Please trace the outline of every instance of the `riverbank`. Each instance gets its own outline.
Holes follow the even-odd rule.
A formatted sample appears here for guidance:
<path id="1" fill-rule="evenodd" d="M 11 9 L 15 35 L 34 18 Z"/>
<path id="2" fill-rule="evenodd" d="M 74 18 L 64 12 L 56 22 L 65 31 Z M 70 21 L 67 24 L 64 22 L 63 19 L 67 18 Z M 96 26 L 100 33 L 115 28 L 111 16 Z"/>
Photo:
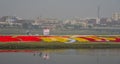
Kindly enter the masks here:
<path id="1" fill-rule="evenodd" d="M 82 48 L 89 49 L 107 49 L 116 48 L 120 48 L 120 43 L 105 42 L 99 43 L 96 42 L 92 43 L 93 42 L 89 43 L 32 43 L 28 42 L 30 43 L 0 43 L 0 49 L 78 49 Z"/>

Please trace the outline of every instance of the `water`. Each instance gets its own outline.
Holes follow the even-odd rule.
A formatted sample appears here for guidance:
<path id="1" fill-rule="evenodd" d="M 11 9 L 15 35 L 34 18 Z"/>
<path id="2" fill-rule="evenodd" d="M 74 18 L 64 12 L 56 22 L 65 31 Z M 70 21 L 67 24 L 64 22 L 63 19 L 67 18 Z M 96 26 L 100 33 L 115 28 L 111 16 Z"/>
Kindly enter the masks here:
<path id="1" fill-rule="evenodd" d="M 64 50 L 58 49 L 60 50 L 56 49 L 58 50 L 11 50 L 13 51 L 9 50 L 0 50 L 0 64 L 120 64 L 120 49 L 70 49 Z"/>

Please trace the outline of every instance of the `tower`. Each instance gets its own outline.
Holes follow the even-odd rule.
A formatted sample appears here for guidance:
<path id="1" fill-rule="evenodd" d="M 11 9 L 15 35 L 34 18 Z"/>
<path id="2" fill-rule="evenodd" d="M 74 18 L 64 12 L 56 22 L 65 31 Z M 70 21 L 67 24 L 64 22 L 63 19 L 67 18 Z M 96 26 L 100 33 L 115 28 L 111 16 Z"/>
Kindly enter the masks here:
<path id="1" fill-rule="evenodd" d="M 97 17 L 100 18 L 100 6 L 98 6 L 97 9 Z"/>
<path id="2" fill-rule="evenodd" d="M 100 6 L 98 6 L 97 9 L 97 15 L 96 24 L 100 24 Z"/>

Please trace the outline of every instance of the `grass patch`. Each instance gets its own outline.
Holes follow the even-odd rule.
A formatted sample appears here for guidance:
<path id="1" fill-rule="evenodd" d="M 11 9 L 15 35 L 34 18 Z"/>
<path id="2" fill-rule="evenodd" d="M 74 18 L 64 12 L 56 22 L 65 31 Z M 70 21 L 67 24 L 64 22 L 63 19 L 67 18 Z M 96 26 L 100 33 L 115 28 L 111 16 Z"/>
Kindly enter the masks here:
<path id="1" fill-rule="evenodd" d="M 120 43 L 112 43 L 108 42 L 102 43 L 68 43 L 70 44 L 62 43 L 46 43 L 40 42 L 42 43 L 0 43 L 0 49 L 78 49 L 82 48 L 95 49 L 99 49 L 112 48 L 120 48 Z"/>

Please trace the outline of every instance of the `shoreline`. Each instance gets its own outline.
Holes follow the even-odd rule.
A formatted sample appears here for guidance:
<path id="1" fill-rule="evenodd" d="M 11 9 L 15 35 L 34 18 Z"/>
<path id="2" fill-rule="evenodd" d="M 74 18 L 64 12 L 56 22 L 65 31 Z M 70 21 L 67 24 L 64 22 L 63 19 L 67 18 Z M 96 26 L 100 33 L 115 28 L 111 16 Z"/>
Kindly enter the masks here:
<path id="1" fill-rule="evenodd" d="M 0 43 L 0 49 L 116 49 L 114 48 L 119 49 L 120 47 L 120 43 L 105 42 L 99 43 L 95 42 L 97 43 L 91 42 L 89 43 Z"/>

